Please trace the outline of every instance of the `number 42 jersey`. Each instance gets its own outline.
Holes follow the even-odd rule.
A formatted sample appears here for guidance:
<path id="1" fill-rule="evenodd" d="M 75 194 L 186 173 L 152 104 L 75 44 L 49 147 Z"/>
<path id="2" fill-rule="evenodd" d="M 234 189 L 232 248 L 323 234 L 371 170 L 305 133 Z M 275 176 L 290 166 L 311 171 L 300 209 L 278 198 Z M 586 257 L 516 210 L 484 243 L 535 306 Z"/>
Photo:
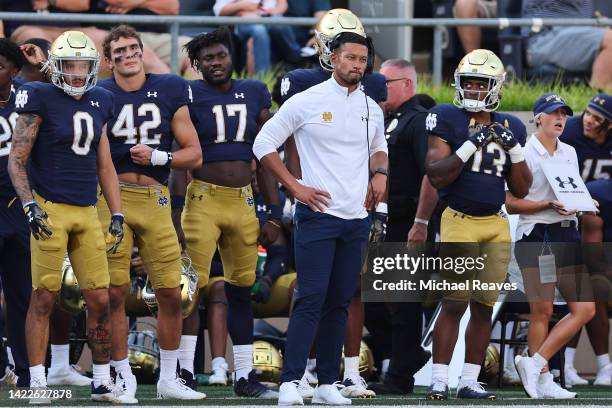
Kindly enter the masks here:
<path id="1" fill-rule="evenodd" d="M 258 131 L 258 118 L 262 110 L 270 108 L 271 104 L 271 96 L 263 82 L 255 80 L 245 79 L 247 80 L 233 80 L 229 91 L 222 93 L 202 80 L 194 80 L 189 82 L 193 93 L 193 102 L 189 107 L 192 120 L 197 130 L 203 152 L 203 162 L 226 161 L 232 161 L 236 160 L 249 161 L 253 159 L 252 146 Z"/>

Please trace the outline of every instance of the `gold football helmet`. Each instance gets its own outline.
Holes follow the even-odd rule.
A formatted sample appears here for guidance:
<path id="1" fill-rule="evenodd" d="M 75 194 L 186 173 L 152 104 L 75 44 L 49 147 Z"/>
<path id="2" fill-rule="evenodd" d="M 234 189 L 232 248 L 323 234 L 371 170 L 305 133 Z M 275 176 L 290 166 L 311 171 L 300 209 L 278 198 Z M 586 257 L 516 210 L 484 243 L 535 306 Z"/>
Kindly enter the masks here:
<path id="1" fill-rule="evenodd" d="M 501 100 L 501 93 L 506 74 L 502 61 L 490 50 L 482 49 L 477 49 L 465 55 L 458 65 L 454 75 L 455 97 L 453 101 L 454 105 L 468 111 L 475 112 L 483 111 L 490 112 L 494 111 L 499 107 Z M 467 78 L 474 79 L 483 80 L 487 82 L 488 86 L 486 91 L 476 90 L 465 90 L 464 83 Z M 473 93 L 479 96 L 475 99 L 469 99 L 464 96 L 466 92 Z"/>
<path id="2" fill-rule="evenodd" d="M 127 315 L 133 317 L 142 317 L 150 315 L 147 305 L 143 299 L 143 291 L 146 281 L 144 277 L 134 275 L 131 277 L 130 292 L 126 298 L 125 303 L 125 310 Z"/>
<path id="3" fill-rule="evenodd" d="M 63 33 L 53 42 L 49 51 L 49 61 L 51 68 L 51 77 L 53 84 L 60 88 L 70 96 L 78 96 L 83 94 L 95 86 L 97 81 L 97 76 L 99 65 L 99 55 L 93 41 L 86 35 L 79 31 L 67 31 Z M 82 86 L 74 86 L 70 83 L 66 81 L 66 77 L 79 77 L 83 75 L 72 73 L 67 70 L 67 61 L 84 61 L 89 63 L 89 67 Z"/>
<path id="4" fill-rule="evenodd" d="M 198 289 L 197 285 L 198 279 L 198 273 L 194 270 L 191 259 L 188 255 L 183 255 L 181 262 L 181 277 L 180 281 L 182 313 L 183 317 L 187 317 L 191 312 L 195 305 L 195 301 L 197 298 Z M 141 296 L 153 316 L 157 317 L 158 303 L 156 299 L 154 290 L 148 277 L 144 288 L 142 289 Z"/>
<path id="5" fill-rule="evenodd" d="M 490 382 L 497 377 L 500 369 L 500 357 L 496 347 L 492 344 L 489 344 L 486 350 L 485 358 L 480 375 L 480 380 L 486 383 Z"/>
<path id="6" fill-rule="evenodd" d="M 279 350 L 272 344 L 266 341 L 258 340 L 253 343 L 253 368 L 255 369 L 257 378 L 260 382 L 278 384 L 280 380 L 280 375 L 283 363 L 283 359 Z"/>
<path id="7" fill-rule="evenodd" d="M 362 24 L 358 17 L 349 10 L 340 8 L 330 10 L 320 19 L 315 28 L 315 47 L 319 55 L 319 61 L 321 66 L 326 70 L 333 71 L 333 67 L 330 60 L 332 52 L 330 49 L 330 45 L 333 39 L 339 34 L 345 32 L 353 32 L 366 38 L 366 33 Z"/>
<path id="8" fill-rule="evenodd" d="M 159 367 L 159 347 L 157 339 L 153 330 L 134 331 L 134 330 L 129 332 L 128 337 L 128 360 L 133 373 L 136 377 L 139 384 L 154 384 Z"/>
<path id="9" fill-rule="evenodd" d="M 84 310 L 86 305 L 79 285 L 69 259 L 68 254 L 65 254 L 62 270 L 62 279 L 59 296 L 58 297 L 58 304 L 61 309 L 72 314 L 77 314 Z"/>
<path id="10" fill-rule="evenodd" d="M 364 341 L 361 341 L 360 345 L 359 358 L 359 371 L 361 376 L 366 380 L 370 379 L 373 373 L 374 369 L 374 357 L 372 352 Z M 342 355 L 340 371 L 341 377 L 344 372 L 344 359 L 345 357 L 343 348 Z"/>

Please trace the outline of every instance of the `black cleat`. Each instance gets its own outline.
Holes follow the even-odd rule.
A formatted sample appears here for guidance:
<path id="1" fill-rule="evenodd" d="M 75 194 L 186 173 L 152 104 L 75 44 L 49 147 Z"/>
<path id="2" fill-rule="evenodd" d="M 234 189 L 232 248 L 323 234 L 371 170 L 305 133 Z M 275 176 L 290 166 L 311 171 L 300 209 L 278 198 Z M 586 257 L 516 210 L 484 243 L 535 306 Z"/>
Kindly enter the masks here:
<path id="1" fill-rule="evenodd" d="M 234 386 L 233 386 L 235 395 L 241 397 L 256 398 L 273 399 L 278 398 L 278 392 L 269 389 L 264 385 L 259 382 L 256 378 L 255 370 L 252 370 L 249 374 L 248 379 L 242 378 L 234 381 Z"/>
<path id="2" fill-rule="evenodd" d="M 193 374 L 187 370 L 185 369 L 180 369 L 179 378 L 183 379 L 185 381 L 185 385 L 192 389 L 193 391 L 197 390 L 198 383 L 195 379 Z"/>
<path id="3" fill-rule="evenodd" d="M 495 400 L 496 396 L 491 393 L 486 391 L 481 384 L 477 382 L 473 382 L 457 390 L 457 398 L 462 399 L 480 399 Z"/>

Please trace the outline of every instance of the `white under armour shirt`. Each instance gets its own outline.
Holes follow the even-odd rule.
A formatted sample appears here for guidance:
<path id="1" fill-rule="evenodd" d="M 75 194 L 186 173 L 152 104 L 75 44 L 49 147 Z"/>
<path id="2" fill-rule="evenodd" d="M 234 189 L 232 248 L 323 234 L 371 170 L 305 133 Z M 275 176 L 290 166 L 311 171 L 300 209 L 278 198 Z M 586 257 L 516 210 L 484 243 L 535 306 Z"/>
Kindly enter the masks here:
<path id="1" fill-rule="evenodd" d="M 301 184 L 325 191 L 331 195 L 330 206 L 325 209 L 325 213 L 344 219 L 360 219 L 368 216 L 364 204 L 368 185 L 369 157 L 379 151 L 387 152 L 387 144 L 384 135 L 384 120 L 383 113 L 379 106 L 358 88 L 349 94 L 347 88 L 339 85 L 333 75 L 330 79 L 295 95 L 286 101 L 275 115 L 265 123 L 254 142 L 253 152 L 259 160 L 266 155 L 275 152 L 293 133 L 299 155 L 302 174 Z M 369 129 L 366 135 L 366 123 Z"/>

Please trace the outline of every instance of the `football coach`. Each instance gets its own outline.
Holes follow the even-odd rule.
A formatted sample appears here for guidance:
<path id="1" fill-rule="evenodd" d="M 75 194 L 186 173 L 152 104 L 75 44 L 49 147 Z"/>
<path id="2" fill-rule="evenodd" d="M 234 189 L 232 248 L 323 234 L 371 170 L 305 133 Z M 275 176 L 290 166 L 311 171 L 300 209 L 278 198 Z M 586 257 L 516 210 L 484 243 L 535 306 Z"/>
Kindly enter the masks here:
<path id="1" fill-rule="evenodd" d="M 379 106 L 360 89 L 360 81 L 371 66 L 373 52 L 370 40 L 355 33 L 340 33 L 331 43 L 333 73 L 330 79 L 290 98 L 262 128 L 254 142 L 253 151 L 266 170 L 270 172 L 287 188 L 297 201 L 295 216 L 295 254 L 298 288 L 288 328 L 278 405 L 303 405 L 303 400 L 298 391 L 299 380 L 303 376 L 310 348 L 318 327 L 317 362 L 318 386 L 312 399 L 313 403 L 340 405 L 351 404 L 350 400 L 341 396 L 334 383 L 338 380 L 342 346 L 345 334 L 348 305 L 357 285 L 366 250 L 370 228 L 367 209 L 374 209 L 383 196 L 387 183 L 388 162 L 383 113 Z M 282 162 L 277 150 L 291 134 L 295 136 L 303 180 L 296 180 Z"/>

